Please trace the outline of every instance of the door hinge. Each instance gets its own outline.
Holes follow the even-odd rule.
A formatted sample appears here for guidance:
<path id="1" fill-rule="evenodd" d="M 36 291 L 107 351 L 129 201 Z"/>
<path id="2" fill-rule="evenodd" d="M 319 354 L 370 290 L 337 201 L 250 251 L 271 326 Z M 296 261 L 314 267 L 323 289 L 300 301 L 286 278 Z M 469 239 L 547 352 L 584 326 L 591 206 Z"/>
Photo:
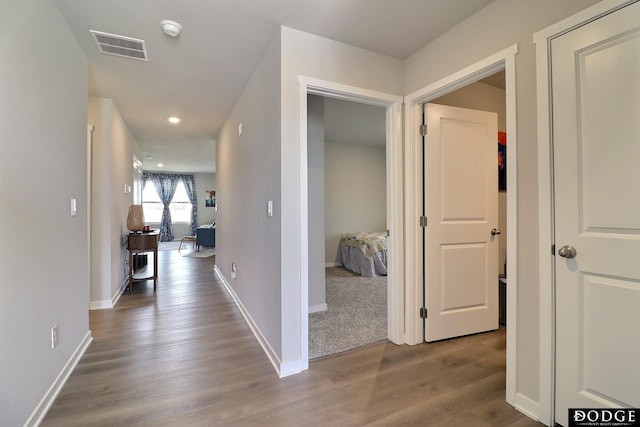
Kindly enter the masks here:
<path id="1" fill-rule="evenodd" d="M 551 249 L 551 254 L 555 256 L 555 244 L 552 244 Z"/>
<path id="2" fill-rule="evenodd" d="M 421 307 L 420 310 L 420 318 L 425 319 L 427 319 L 428 315 L 428 311 L 427 308 L 423 307 Z"/>
<path id="3" fill-rule="evenodd" d="M 427 134 L 427 126 L 426 124 L 422 124 L 421 126 L 420 124 L 419 131 L 421 136 L 426 136 Z"/>
<path id="4" fill-rule="evenodd" d="M 388 230 L 386 230 L 386 237 L 390 237 L 390 231 Z"/>
<path id="5" fill-rule="evenodd" d="M 425 216 L 421 216 L 420 219 L 420 227 L 425 228 L 427 227 L 427 222 L 428 224 L 427 217 Z"/>

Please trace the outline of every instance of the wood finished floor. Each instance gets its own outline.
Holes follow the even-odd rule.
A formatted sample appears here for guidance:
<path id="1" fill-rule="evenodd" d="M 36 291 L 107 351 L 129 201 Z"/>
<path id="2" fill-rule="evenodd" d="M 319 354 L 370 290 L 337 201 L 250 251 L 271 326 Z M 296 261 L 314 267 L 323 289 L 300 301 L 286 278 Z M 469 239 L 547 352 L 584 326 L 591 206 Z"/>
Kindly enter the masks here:
<path id="1" fill-rule="evenodd" d="M 173 251 L 160 251 L 158 292 L 154 294 L 152 282 L 137 282 L 132 293 L 123 294 L 115 309 L 90 312 L 90 326 L 94 339 L 44 420 L 42 426 L 359 426 L 541 426 L 505 403 L 505 330 L 419 346 L 399 346 L 383 343 L 312 362 L 308 371 L 283 379 L 279 378 L 224 288 L 214 277 L 214 258 L 186 258 Z"/>

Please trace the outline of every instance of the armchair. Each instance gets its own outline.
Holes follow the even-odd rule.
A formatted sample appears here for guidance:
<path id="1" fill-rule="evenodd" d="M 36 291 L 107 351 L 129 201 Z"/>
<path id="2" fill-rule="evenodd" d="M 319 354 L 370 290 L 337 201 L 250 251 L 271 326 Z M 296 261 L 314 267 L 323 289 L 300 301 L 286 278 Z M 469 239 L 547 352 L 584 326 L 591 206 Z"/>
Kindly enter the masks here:
<path id="1" fill-rule="evenodd" d="M 200 246 L 211 247 L 215 247 L 215 222 L 211 225 L 205 225 L 201 226 L 196 229 L 196 244 L 199 248 Z"/>

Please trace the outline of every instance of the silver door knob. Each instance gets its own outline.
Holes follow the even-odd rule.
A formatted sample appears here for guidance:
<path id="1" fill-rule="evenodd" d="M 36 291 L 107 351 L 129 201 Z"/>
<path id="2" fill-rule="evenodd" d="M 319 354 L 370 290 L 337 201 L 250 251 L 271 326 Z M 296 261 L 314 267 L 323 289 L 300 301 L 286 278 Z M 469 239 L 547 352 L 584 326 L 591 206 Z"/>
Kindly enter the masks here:
<path id="1" fill-rule="evenodd" d="M 494 228 L 491 230 L 491 234 L 492 236 L 499 235 L 501 234 L 501 230 L 496 228 Z"/>
<path id="2" fill-rule="evenodd" d="M 573 258 L 576 256 L 577 252 L 575 248 L 573 246 L 569 245 L 565 245 L 558 250 L 558 255 L 565 258 Z"/>

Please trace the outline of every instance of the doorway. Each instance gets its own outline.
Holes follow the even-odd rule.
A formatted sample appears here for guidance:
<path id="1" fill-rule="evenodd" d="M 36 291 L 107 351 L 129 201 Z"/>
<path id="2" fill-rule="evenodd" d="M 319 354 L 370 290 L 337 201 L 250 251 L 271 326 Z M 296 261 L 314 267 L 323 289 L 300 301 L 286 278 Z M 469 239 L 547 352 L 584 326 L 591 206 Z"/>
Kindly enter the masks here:
<path id="1" fill-rule="evenodd" d="M 404 308 L 403 251 L 404 243 L 402 206 L 403 202 L 402 173 L 402 98 L 398 96 L 300 76 L 299 81 L 300 108 L 301 174 L 301 251 L 302 255 L 301 270 L 300 314 L 301 324 L 301 360 L 307 362 L 303 369 L 308 368 L 309 351 L 308 347 L 309 283 L 309 212 L 307 118 L 307 98 L 309 94 L 329 97 L 383 107 L 385 111 L 386 157 L 386 180 L 387 196 L 385 202 L 389 236 L 387 243 L 389 257 L 387 261 L 388 270 L 387 303 L 388 314 L 387 319 L 387 338 L 397 344 L 405 343 L 404 324 L 405 312 Z"/>
<path id="2" fill-rule="evenodd" d="M 328 356 L 368 345 L 387 338 L 387 221 L 386 202 L 387 198 L 386 171 L 386 112 L 384 107 L 317 95 L 308 95 L 308 141 L 309 246 L 309 355 L 311 359 Z"/>
<path id="3" fill-rule="evenodd" d="M 493 206 L 497 206 L 497 218 L 490 224 L 491 236 L 485 225 L 474 239 L 475 244 L 470 247 L 466 246 L 468 250 L 476 249 L 485 256 L 491 245 L 494 257 L 496 250 L 498 261 L 484 271 L 497 270 L 498 274 L 492 273 L 483 279 L 486 273 L 482 273 L 475 281 L 484 282 L 482 295 L 478 295 L 479 306 L 472 304 L 468 298 L 474 291 L 464 292 L 464 301 L 458 301 L 457 306 L 465 309 L 452 309 L 440 316 L 440 304 L 430 304 L 434 307 L 429 309 L 434 315 L 428 325 L 432 328 L 424 334 L 428 342 L 436 335 L 433 329 L 437 327 L 435 320 L 441 317 L 445 330 L 458 330 L 457 335 L 463 335 L 477 331 L 494 329 L 495 302 L 497 302 L 499 325 L 506 326 L 506 290 L 507 286 L 506 267 L 507 239 L 507 193 L 508 189 L 506 177 L 507 166 L 506 97 L 505 72 L 503 70 L 432 100 L 427 105 L 435 104 L 442 106 L 454 107 L 449 114 L 470 114 L 474 111 L 485 111 L 497 114 L 497 135 L 489 137 L 486 169 L 478 169 L 479 177 L 471 182 L 469 176 L 462 181 L 460 187 L 447 192 L 447 198 L 470 201 L 475 199 L 477 195 L 486 194 L 475 203 L 481 203 L 476 210 L 463 215 L 466 219 L 470 214 L 477 218 L 473 221 L 481 228 L 484 221 L 478 221 L 490 212 L 495 212 Z M 482 307 L 486 307 L 484 302 L 487 295 L 491 295 L 491 318 L 481 322 L 478 317 Z M 465 328 L 462 319 L 456 320 L 454 329 L 447 327 L 447 318 L 469 316 L 474 315 L 473 325 Z M 442 122 L 449 128 L 453 125 L 452 117 L 432 120 L 433 126 L 439 127 Z M 455 163 L 461 163 L 463 159 L 458 158 L 471 150 L 458 148 L 451 154 L 456 158 Z M 461 176 L 472 174 L 473 169 L 462 165 L 460 170 L 449 172 Z M 481 155 L 471 155 L 470 164 L 478 165 Z M 497 192 L 497 202 L 490 207 L 484 204 L 495 196 L 493 191 Z M 432 227 L 426 231 L 433 235 L 438 222 L 431 221 Z M 451 218 L 442 225 L 449 227 L 457 222 Z M 485 178 L 489 180 L 485 192 L 480 182 Z M 480 236 L 486 236 L 486 244 L 478 246 Z M 428 137 L 434 138 L 437 129 L 429 129 Z M 471 197 L 463 196 L 458 191 L 471 191 Z M 438 106 L 434 113 L 438 115 L 440 110 L 447 110 Z M 465 235 L 470 236 L 473 230 L 467 228 Z M 438 252 L 426 251 L 431 255 L 438 256 Z M 427 268 L 426 273 L 433 273 L 432 268 Z M 463 122 L 470 126 L 471 121 L 467 119 Z M 428 302 L 433 303 L 433 298 L 426 298 Z M 498 159 L 498 167 L 496 171 L 496 155 Z M 456 107 L 464 109 L 457 113 Z M 493 177 L 487 177 L 486 173 L 491 173 Z M 432 246 L 436 247 L 435 242 L 431 242 Z M 497 291 L 500 297 L 494 296 Z M 495 174 L 499 175 L 496 182 Z M 435 195 L 429 194 L 430 199 Z"/>
<path id="4" fill-rule="evenodd" d="M 422 137 L 420 133 L 420 125 L 422 121 L 422 105 L 447 94 L 502 71 L 505 77 L 506 119 L 506 132 L 509 137 L 507 148 L 507 159 L 517 159 L 517 136 L 515 106 L 515 56 L 518 50 L 517 45 L 513 45 L 424 88 L 411 94 L 405 98 L 405 132 L 406 138 L 405 157 L 405 191 L 407 195 L 405 220 L 406 228 L 406 282 L 413 285 L 407 287 L 406 298 L 406 305 L 408 312 L 420 313 L 423 299 L 422 278 L 423 266 L 422 257 L 422 230 L 420 218 L 422 214 L 422 190 L 421 175 Z M 507 322 L 506 375 L 506 402 L 528 412 L 530 405 L 524 398 L 520 399 L 515 392 L 516 357 L 517 283 L 517 163 L 512 161 L 507 169 L 507 179 L 509 190 L 506 194 L 506 250 L 509 254 L 506 261 L 506 273 L 509 278 L 509 290 L 506 300 Z M 417 344 L 424 341 L 423 320 L 418 316 L 407 316 L 406 330 L 408 344 Z M 498 285 L 498 277 L 496 277 L 496 288 Z"/>

